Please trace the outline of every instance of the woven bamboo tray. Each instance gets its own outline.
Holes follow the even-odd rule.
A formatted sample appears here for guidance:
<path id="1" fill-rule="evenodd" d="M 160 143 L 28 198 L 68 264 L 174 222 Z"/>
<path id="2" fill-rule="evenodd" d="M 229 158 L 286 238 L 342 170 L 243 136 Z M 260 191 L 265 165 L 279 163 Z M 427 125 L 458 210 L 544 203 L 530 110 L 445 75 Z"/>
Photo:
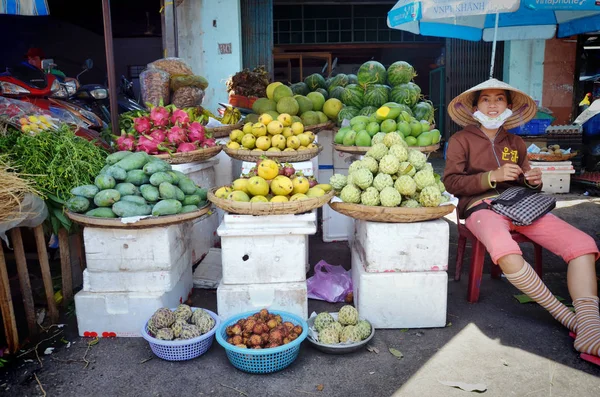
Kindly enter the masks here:
<path id="1" fill-rule="evenodd" d="M 196 211 L 187 213 L 173 215 L 159 216 L 150 216 L 131 223 L 126 223 L 122 222 L 122 218 L 104 218 L 92 217 L 68 211 L 65 212 L 68 218 L 75 222 L 87 227 L 125 229 L 139 229 L 155 227 L 161 227 L 169 225 L 176 224 L 192 220 L 201 217 L 209 212 L 212 205 L 208 204 Z"/>
<path id="2" fill-rule="evenodd" d="M 203 149 L 199 149 L 194 151 L 181 153 L 167 154 L 154 155 L 154 157 L 161 159 L 171 164 L 181 164 L 200 161 L 204 161 L 209 159 L 217 155 L 223 148 L 222 144 L 217 146 Z"/>
<path id="3" fill-rule="evenodd" d="M 285 202 L 281 203 L 263 202 L 238 202 L 231 200 L 219 198 L 214 194 L 218 188 L 213 188 L 208 193 L 208 200 L 214 204 L 219 208 L 231 213 L 243 215 L 258 215 L 256 216 L 272 215 L 301 214 L 323 206 L 331 200 L 336 193 L 332 190 L 323 196 L 316 198 L 312 198 L 300 201 Z"/>
<path id="4" fill-rule="evenodd" d="M 288 152 L 283 151 L 279 152 L 260 151 L 241 149 L 232 149 L 225 146 L 223 150 L 232 158 L 244 161 L 255 162 L 264 156 L 268 158 L 277 160 L 281 162 L 298 162 L 307 161 L 317 156 L 324 148 L 320 145 L 316 148 L 303 150 L 302 151 Z"/>
<path id="5" fill-rule="evenodd" d="M 352 146 L 347 146 L 336 144 L 334 144 L 334 149 L 341 152 L 356 154 L 364 154 L 372 147 Z M 430 153 L 435 151 L 439 149 L 441 145 L 437 144 L 436 145 L 426 146 L 409 146 L 408 149 L 418 150 L 424 153 Z"/>
<path id="6" fill-rule="evenodd" d="M 327 121 L 329 122 L 314 125 L 306 126 L 305 127 L 305 131 L 310 131 L 316 134 L 317 133 L 324 130 L 332 130 L 335 126 L 335 124 L 331 121 Z"/>
<path id="7" fill-rule="evenodd" d="M 368 206 L 357 204 L 338 202 L 328 203 L 332 209 L 342 214 L 356 219 L 376 222 L 397 223 L 406 223 L 419 222 L 437 219 L 449 214 L 455 209 L 455 205 L 447 205 L 435 207 L 408 208 L 402 207 L 390 207 Z"/>
<path id="8" fill-rule="evenodd" d="M 235 129 L 239 129 L 243 128 L 243 122 L 240 122 L 236 124 L 217 127 L 210 127 L 206 128 L 206 131 L 212 134 L 212 138 L 221 138 L 228 137 L 233 130 Z"/>
<path id="9" fill-rule="evenodd" d="M 574 157 L 579 153 L 575 152 L 574 153 L 558 155 L 555 154 L 549 155 L 530 153 L 527 154 L 527 156 L 528 160 L 533 161 L 544 161 L 553 162 L 566 161 Z"/>

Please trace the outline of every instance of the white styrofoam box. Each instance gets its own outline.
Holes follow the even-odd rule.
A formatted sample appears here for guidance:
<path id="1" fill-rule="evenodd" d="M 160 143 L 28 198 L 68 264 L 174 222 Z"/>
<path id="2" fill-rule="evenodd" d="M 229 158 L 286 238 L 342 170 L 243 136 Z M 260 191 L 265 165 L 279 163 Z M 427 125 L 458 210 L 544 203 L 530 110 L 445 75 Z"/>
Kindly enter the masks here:
<path id="1" fill-rule="evenodd" d="M 286 311 L 297 315 L 304 319 L 308 318 L 308 308 L 307 287 L 306 282 L 288 283 L 226 285 L 222 281 L 217 290 L 217 306 L 219 316 L 223 319 L 248 311 L 259 310 L 263 308 Z"/>
<path id="2" fill-rule="evenodd" d="M 334 153 L 333 144 L 333 139 L 335 134 L 333 130 L 324 130 L 319 132 L 317 136 L 319 144 L 324 148 L 318 155 L 318 160 L 319 166 L 326 165 L 333 165 L 333 157 Z"/>
<path id="3" fill-rule="evenodd" d="M 80 291 L 75 296 L 76 313 L 79 333 L 83 337 L 85 332 L 95 332 L 100 336 L 105 332 L 112 332 L 121 337 L 139 337 L 141 328 L 156 310 L 161 307 L 168 307 L 172 308 L 187 300 L 191 294 L 192 286 L 192 271 L 190 266 L 183 274 L 172 290 L 159 292 L 98 292 Z"/>
<path id="4" fill-rule="evenodd" d="M 192 228 L 191 222 L 185 222 L 180 224 L 140 229 L 117 229 L 84 227 L 84 239 L 87 268 L 93 271 L 152 271 L 167 270 L 181 263 L 191 265 L 191 247 L 190 240 Z"/>
<path id="5" fill-rule="evenodd" d="M 542 171 L 542 192 L 549 193 L 570 193 L 570 186 L 571 174 L 575 173 L 575 170 L 565 171 Z"/>
<path id="6" fill-rule="evenodd" d="M 260 216 L 246 215 L 228 214 L 224 216 L 223 222 L 231 229 L 238 229 L 251 230 L 252 232 L 258 228 L 266 227 L 271 228 L 279 228 L 283 230 L 296 227 L 310 227 L 316 225 L 316 210 L 314 210 L 309 213 L 294 215 L 270 215 Z"/>
<path id="7" fill-rule="evenodd" d="M 218 239 L 216 232 L 220 222 L 218 212 L 213 210 L 206 215 L 196 219 L 192 223 L 191 251 L 192 263 L 195 263 L 203 258 L 209 251 L 217 243 Z"/>
<path id="8" fill-rule="evenodd" d="M 209 189 L 216 186 L 216 175 L 215 166 L 219 163 L 219 159 L 214 158 L 204 161 L 200 161 L 182 164 L 172 165 L 172 169 L 182 172 L 186 175 L 200 187 Z"/>
<path id="9" fill-rule="evenodd" d="M 219 161 L 215 166 L 215 186 L 219 186 L 230 185 L 233 180 L 238 178 L 240 174 L 239 167 L 241 167 L 241 161 L 232 159 L 222 150 L 218 155 L 213 158 Z M 227 136 L 226 138 L 218 138 L 217 141 L 225 144 L 230 141 Z"/>
<path id="10" fill-rule="evenodd" d="M 196 268 L 193 274 L 193 282 L 195 288 L 212 289 L 216 289 L 218 286 L 222 278 L 222 273 L 221 248 L 211 248 L 205 257 Z"/>
<path id="11" fill-rule="evenodd" d="M 322 213 L 322 227 L 323 235 L 322 237 L 324 242 L 346 241 L 350 235 L 348 231 L 353 229 L 354 219 L 350 217 L 341 214 L 333 210 L 329 205 L 324 205 Z M 319 169 L 319 180 L 323 183 L 328 183 L 330 178 L 334 173 L 334 170 L 330 169 Z M 347 169 L 336 169 L 335 173 L 347 175 L 348 171 Z"/>
<path id="12" fill-rule="evenodd" d="M 344 169 L 348 169 L 351 163 L 355 161 L 360 160 L 363 156 L 358 154 L 354 154 L 342 152 L 338 151 L 334 149 L 333 154 L 333 162 L 334 168 L 337 172 L 339 168 Z"/>
<path id="13" fill-rule="evenodd" d="M 356 233 L 353 245 L 360 256 L 367 272 L 411 272 L 444 271 L 448 270 L 449 242 L 449 224 L 440 218 L 432 221 L 409 223 L 392 223 L 372 222 L 360 220 L 355 220 L 355 227 Z"/>
<path id="14" fill-rule="evenodd" d="M 446 272 L 376 273 L 370 273 L 366 272 L 358 254 L 353 249 L 352 256 L 352 271 L 354 303 L 360 315 L 369 321 L 376 328 L 419 328 L 442 327 L 446 326 L 447 296 L 448 277 Z"/>
<path id="15" fill-rule="evenodd" d="M 90 292 L 153 292 L 168 291 L 172 290 L 186 270 L 192 267 L 191 263 L 179 262 L 168 270 L 148 271 L 93 271 L 88 268 L 83 271 L 83 290 Z"/>
<path id="16" fill-rule="evenodd" d="M 284 228 L 264 226 L 260 228 L 256 226 L 255 230 L 230 228 L 227 223 L 222 223 L 216 232 L 221 236 L 223 283 L 228 284 L 272 283 L 304 281 L 308 262 L 308 235 L 316 233 L 316 225 L 300 227 L 290 227 Z"/>

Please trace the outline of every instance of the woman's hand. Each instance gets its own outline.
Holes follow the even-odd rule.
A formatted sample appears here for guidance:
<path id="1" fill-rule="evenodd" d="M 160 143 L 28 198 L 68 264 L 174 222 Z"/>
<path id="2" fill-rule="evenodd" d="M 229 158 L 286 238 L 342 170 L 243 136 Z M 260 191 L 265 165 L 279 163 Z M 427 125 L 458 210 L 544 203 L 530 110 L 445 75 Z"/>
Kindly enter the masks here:
<path id="1" fill-rule="evenodd" d="M 536 186 L 542 183 L 542 172 L 540 168 L 533 168 L 528 171 L 524 173 L 525 178 L 528 184 L 532 186 Z"/>
<path id="2" fill-rule="evenodd" d="M 492 182 L 496 182 L 515 181 L 518 179 L 519 175 L 523 173 L 522 169 L 516 164 L 512 163 L 506 163 L 497 169 L 491 172 L 490 178 Z M 541 178 L 541 172 L 540 174 L 540 180 Z"/>

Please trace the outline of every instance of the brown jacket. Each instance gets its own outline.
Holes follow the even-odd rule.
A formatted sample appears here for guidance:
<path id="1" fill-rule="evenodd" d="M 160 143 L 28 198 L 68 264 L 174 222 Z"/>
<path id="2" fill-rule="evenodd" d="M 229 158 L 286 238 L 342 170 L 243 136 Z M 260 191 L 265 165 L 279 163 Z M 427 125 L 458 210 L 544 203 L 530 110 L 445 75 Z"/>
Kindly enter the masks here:
<path id="1" fill-rule="evenodd" d="M 480 200 L 496 196 L 509 187 L 517 185 L 527 186 L 533 189 L 541 189 L 541 185 L 533 187 L 527 184 L 522 174 L 519 180 L 514 182 L 504 182 L 496 184 L 490 181 L 490 172 L 498 168 L 505 163 L 517 163 L 525 173 L 531 168 L 527 158 L 526 144 L 521 137 L 507 132 L 501 127 L 493 143 L 477 126 L 471 125 L 458 132 L 450 138 L 446 154 L 446 163 L 443 180 L 444 185 L 448 191 L 459 198 L 458 211 L 460 218 L 464 218 L 466 210 Z"/>

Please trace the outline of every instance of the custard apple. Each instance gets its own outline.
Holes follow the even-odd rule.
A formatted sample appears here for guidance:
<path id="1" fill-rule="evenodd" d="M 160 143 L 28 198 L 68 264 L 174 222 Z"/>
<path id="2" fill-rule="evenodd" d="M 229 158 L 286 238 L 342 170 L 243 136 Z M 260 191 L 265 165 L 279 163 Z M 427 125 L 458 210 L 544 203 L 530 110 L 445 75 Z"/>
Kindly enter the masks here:
<path id="1" fill-rule="evenodd" d="M 385 187 L 380 193 L 380 197 L 381 205 L 385 207 L 395 207 L 399 206 L 402 200 L 400 193 L 393 187 Z"/>
<path id="2" fill-rule="evenodd" d="M 441 197 L 440 204 L 445 203 L 450 201 L 450 198 L 447 196 L 443 194 L 441 194 Z"/>
<path id="3" fill-rule="evenodd" d="M 372 185 L 373 181 L 373 174 L 367 168 L 363 168 L 356 171 L 352 174 L 352 180 L 355 185 L 360 188 L 364 190 Z"/>
<path id="4" fill-rule="evenodd" d="M 383 143 L 384 139 L 387 134 L 385 133 L 380 132 L 373 136 L 373 137 L 371 141 L 371 144 L 374 145 L 381 143 Z"/>
<path id="5" fill-rule="evenodd" d="M 328 328 L 330 329 L 334 329 L 338 336 L 341 332 L 343 328 L 343 326 L 337 321 L 334 322 L 327 325 L 326 325 L 324 329 Z"/>
<path id="6" fill-rule="evenodd" d="M 441 202 L 441 194 L 437 186 L 433 185 L 432 186 L 428 186 L 421 190 L 420 195 L 420 200 L 419 198 L 420 204 L 424 207 L 438 207 Z"/>
<path id="7" fill-rule="evenodd" d="M 395 157 L 396 157 L 399 162 L 406 162 L 408 158 L 408 151 L 404 146 L 397 144 L 395 144 L 389 148 L 389 154 L 394 156 Z"/>
<path id="8" fill-rule="evenodd" d="M 340 335 L 340 341 L 341 343 L 350 342 L 355 342 L 353 343 L 359 342 L 362 340 L 360 331 L 353 325 L 352 325 L 345 326 Z"/>
<path id="9" fill-rule="evenodd" d="M 373 187 L 374 187 L 379 191 L 383 190 L 386 187 L 392 187 L 394 183 L 392 178 L 389 174 L 380 173 L 375 176 L 375 177 L 373 181 Z"/>
<path id="10" fill-rule="evenodd" d="M 364 320 L 360 320 L 355 327 L 358 330 L 360 334 L 361 340 L 363 340 L 367 338 L 371 335 L 371 325 L 368 321 Z"/>
<path id="11" fill-rule="evenodd" d="M 179 319 L 175 321 L 171 327 L 172 330 L 175 337 L 179 337 L 180 336 L 184 326 L 188 325 L 189 324 L 185 321 L 181 319 Z"/>
<path id="12" fill-rule="evenodd" d="M 396 180 L 394 186 L 399 193 L 404 196 L 409 196 L 415 193 L 417 186 L 414 180 L 410 176 L 406 175 L 402 175 Z"/>
<path id="13" fill-rule="evenodd" d="M 317 315 L 314 322 L 314 326 L 317 331 L 317 332 L 321 332 L 325 327 L 334 322 L 335 322 L 335 319 L 330 314 L 326 312 L 322 312 Z"/>
<path id="14" fill-rule="evenodd" d="M 365 168 L 361 160 L 356 160 L 350 164 L 348 171 L 348 174 L 351 174 L 355 172 L 360 169 Z"/>
<path id="15" fill-rule="evenodd" d="M 434 171 L 433 167 L 431 163 L 425 163 L 425 164 L 421 170 L 428 170 L 433 173 L 434 173 Z M 439 179 L 439 176 L 438 177 Z M 437 182 L 437 179 L 436 180 Z"/>
<path id="16" fill-rule="evenodd" d="M 357 324 L 358 320 L 358 311 L 353 306 L 349 305 L 344 305 L 339 311 L 338 316 L 338 320 L 340 324 L 345 326 L 348 325 L 353 325 Z"/>
<path id="17" fill-rule="evenodd" d="M 165 340 L 173 340 L 174 336 L 174 335 L 173 331 L 169 328 L 162 328 L 161 330 L 160 328 L 156 334 L 156 339 Z"/>
<path id="18" fill-rule="evenodd" d="M 410 199 L 403 201 L 400 206 L 402 207 L 411 208 L 417 208 L 421 207 L 421 206 L 417 200 L 413 199 Z"/>
<path id="19" fill-rule="evenodd" d="M 397 173 L 399 167 L 399 163 L 398 159 L 394 156 L 390 154 L 387 154 L 380 160 L 379 165 L 379 172 L 391 175 Z"/>
<path id="20" fill-rule="evenodd" d="M 405 175 L 412 177 L 416 174 L 416 169 L 407 161 L 405 162 L 401 162 L 399 166 L 398 176 Z"/>
<path id="21" fill-rule="evenodd" d="M 340 194 L 340 196 L 341 200 L 347 203 L 352 203 L 359 204 L 361 200 L 361 190 L 357 187 L 354 185 L 346 185 L 342 190 Z"/>
<path id="22" fill-rule="evenodd" d="M 340 191 L 346 186 L 347 182 L 347 176 L 346 176 L 342 174 L 335 174 L 330 178 L 329 182 L 333 189 L 337 191 Z"/>
<path id="23" fill-rule="evenodd" d="M 389 134 L 388 132 L 384 138 L 383 143 L 389 148 L 394 145 L 398 144 L 405 139 L 398 133 L 396 132 L 390 132 Z"/>
<path id="24" fill-rule="evenodd" d="M 369 187 L 364 191 L 362 192 L 361 197 L 361 204 L 369 206 L 377 206 L 380 204 L 379 191 L 374 187 Z"/>
<path id="25" fill-rule="evenodd" d="M 420 193 L 418 190 L 416 193 L 410 196 L 408 196 L 409 199 L 416 200 L 418 203 L 420 199 Z"/>
<path id="26" fill-rule="evenodd" d="M 353 181 L 352 174 L 349 174 L 347 177 L 346 181 L 346 186 L 349 185 L 354 185 Z"/>
<path id="27" fill-rule="evenodd" d="M 174 312 L 175 318 L 183 320 L 187 322 L 192 316 L 192 311 L 190 307 L 190 306 L 184 304 L 180 304 Z"/>
<path id="28" fill-rule="evenodd" d="M 202 334 L 199 328 L 195 325 L 188 324 L 183 327 L 180 336 L 181 339 L 190 339 L 195 338 L 202 335 Z"/>
<path id="29" fill-rule="evenodd" d="M 378 172 L 379 166 L 378 162 L 374 158 L 365 156 L 361 161 L 362 165 L 370 171 L 375 175 Z"/>
<path id="30" fill-rule="evenodd" d="M 200 308 L 197 308 L 193 313 L 193 314 L 190 320 L 190 323 L 197 325 L 201 320 L 202 318 L 207 317 L 211 319 L 213 319 L 211 317 L 207 312 Z"/>
<path id="31" fill-rule="evenodd" d="M 416 184 L 418 190 L 423 190 L 426 186 L 436 185 L 435 179 L 434 178 L 433 173 L 427 170 L 422 170 L 417 172 L 413 178 Z"/>
<path id="32" fill-rule="evenodd" d="M 157 331 L 158 333 L 158 328 L 155 327 L 152 321 L 152 319 L 150 319 L 147 324 L 147 331 L 152 337 L 156 337 Z"/>
<path id="33" fill-rule="evenodd" d="M 371 157 L 372 157 L 378 161 L 382 159 L 388 152 L 388 149 L 386 145 L 382 143 L 379 143 L 374 145 L 367 151 L 366 156 Z"/>
<path id="34" fill-rule="evenodd" d="M 446 190 L 445 186 L 442 182 L 438 180 L 437 182 L 437 186 L 441 193 L 444 193 Z"/>
<path id="35" fill-rule="evenodd" d="M 339 342 L 339 334 L 335 329 L 326 327 L 328 328 L 326 328 L 319 332 L 318 336 L 319 342 L 330 345 L 333 344 L 338 344 Z"/>
<path id="36" fill-rule="evenodd" d="M 413 165 L 416 169 L 417 171 L 425 167 L 426 161 L 427 159 L 425 154 L 417 150 L 412 149 L 408 149 L 408 162 Z"/>
<path id="37" fill-rule="evenodd" d="M 196 319 L 194 323 L 199 329 L 202 334 L 204 334 L 210 331 L 215 325 L 215 321 L 207 312 L 206 315 L 201 316 L 201 317 Z"/>
<path id="38" fill-rule="evenodd" d="M 153 326 L 157 329 L 167 328 L 171 326 L 175 322 L 176 318 L 173 312 L 168 308 L 159 308 L 152 316 L 150 320 L 153 324 Z"/>

